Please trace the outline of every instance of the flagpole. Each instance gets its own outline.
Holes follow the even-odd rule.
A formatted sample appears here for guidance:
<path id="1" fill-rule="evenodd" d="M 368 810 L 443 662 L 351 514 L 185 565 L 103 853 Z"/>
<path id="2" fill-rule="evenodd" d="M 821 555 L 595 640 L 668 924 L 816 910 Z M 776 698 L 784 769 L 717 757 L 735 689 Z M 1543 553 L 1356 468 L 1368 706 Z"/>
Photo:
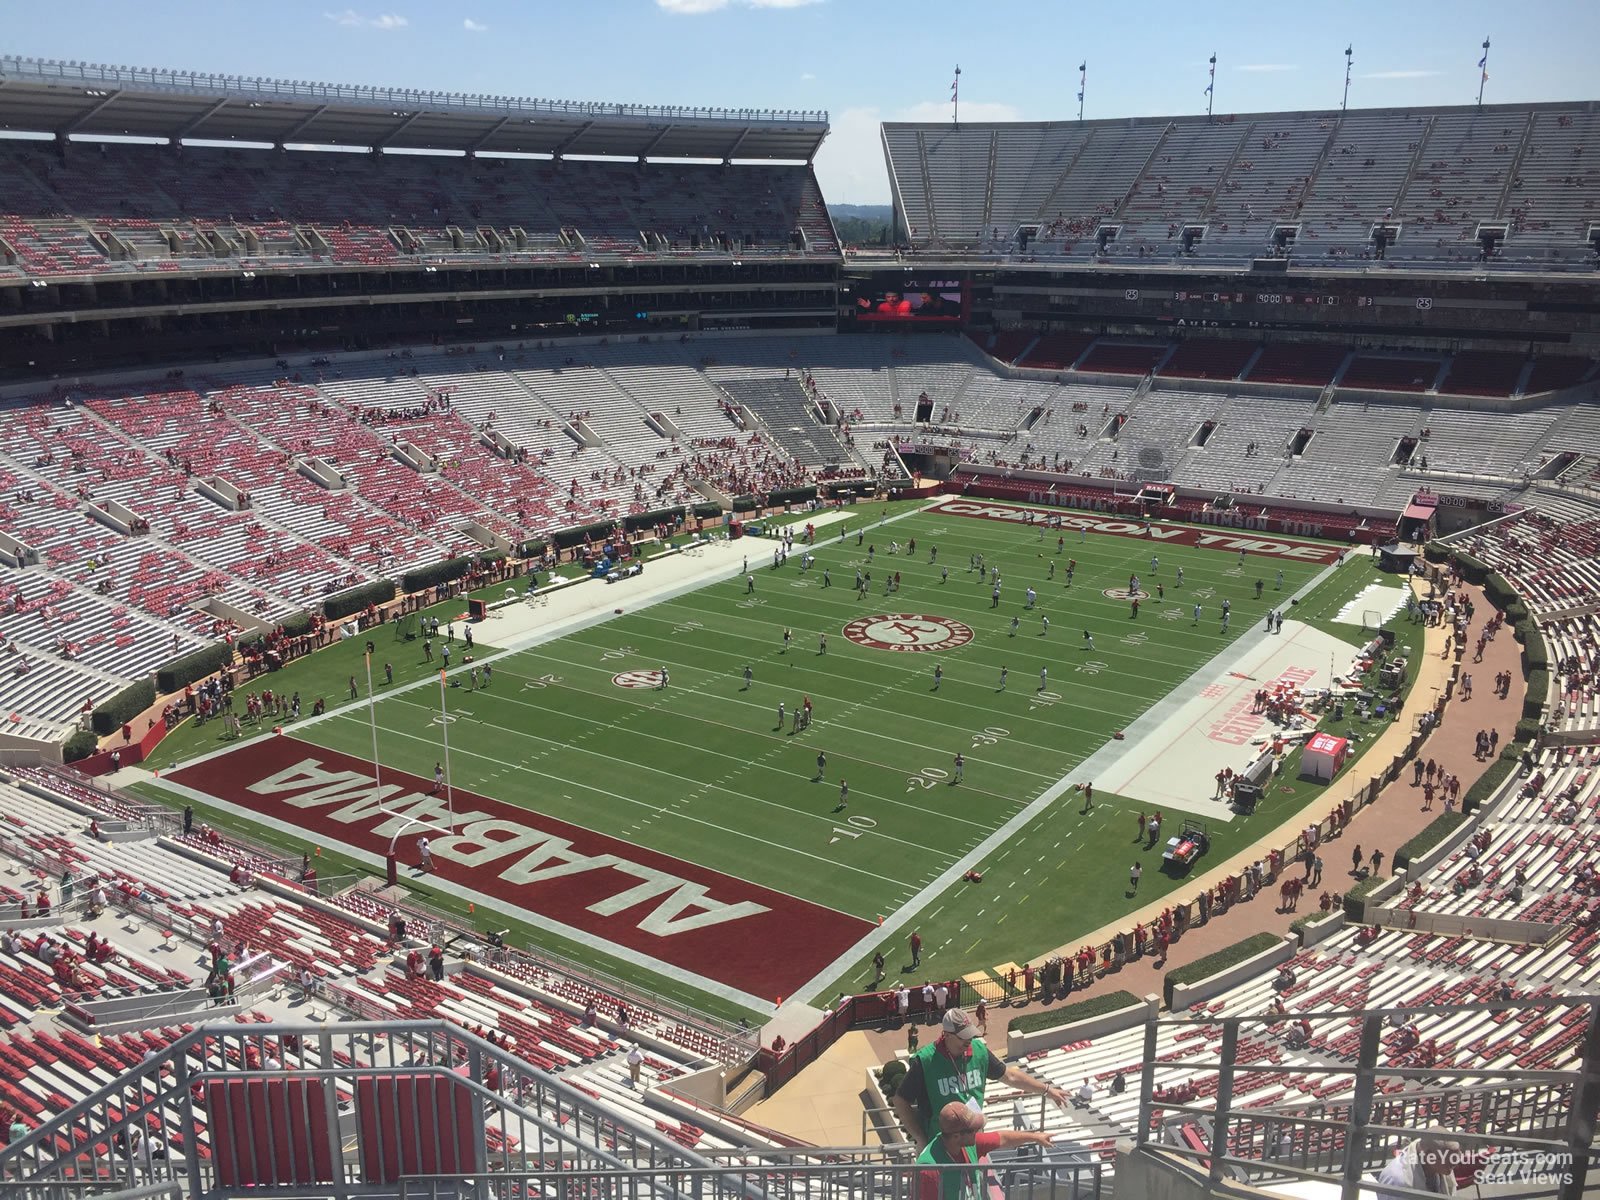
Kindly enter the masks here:
<path id="1" fill-rule="evenodd" d="M 951 100 L 953 109 L 953 124 L 959 125 L 959 79 L 962 72 L 958 64 L 955 68 L 952 86 Z"/>
<path id="2" fill-rule="evenodd" d="M 367 687 L 369 706 L 369 720 L 371 731 L 374 774 L 375 785 L 381 788 L 381 771 L 379 763 L 378 736 L 375 715 L 375 699 L 372 678 L 371 652 L 367 652 L 365 656 Z"/>
<path id="3" fill-rule="evenodd" d="M 1210 57 L 1209 81 L 1206 89 L 1207 101 L 1207 110 L 1208 122 L 1211 118 L 1213 112 L 1215 69 L 1217 56 L 1214 52 Z"/>
<path id="4" fill-rule="evenodd" d="M 453 833 L 455 824 L 454 817 L 449 749 L 448 742 L 448 729 L 449 717 L 446 711 L 447 678 L 445 670 L 441 669 L 439 676 L 441 688 L 441 732 L 443 747 L 443 764 L 447 809 L 450 815 L 450 828 Z"/>
<path id="5" fill-rule="evenodd" d="M 1078 113 L 1078 119 L 1080 124 L 1084 121 L 1084 103 L 1086 88 L 1086 60 L 1080 64 L 1080 86 L 1077 98 L 1079 106 Z"/>
<path id="6" fill-rule="evenodd" d="M 1490 47 L 1490 39 L 1486 36 L 1482 44 L 1483 55 L 1478 65 L 1480 70 L 1480 83 L 1477 100 L 1477 108 L 1482 108 L 1484 90 L 1488 77 L 1486 66 Z"/>
<path id="7" fill-rule="evenodd" d="M 1343 97 L 1341 103 L 1341 113 L 1345 112 L 1347 108 L 1348 94 L 1351 80 L 1353 47 L 1353 43 L 1347 45 L 1345 53 L 1346 63 Z"/>

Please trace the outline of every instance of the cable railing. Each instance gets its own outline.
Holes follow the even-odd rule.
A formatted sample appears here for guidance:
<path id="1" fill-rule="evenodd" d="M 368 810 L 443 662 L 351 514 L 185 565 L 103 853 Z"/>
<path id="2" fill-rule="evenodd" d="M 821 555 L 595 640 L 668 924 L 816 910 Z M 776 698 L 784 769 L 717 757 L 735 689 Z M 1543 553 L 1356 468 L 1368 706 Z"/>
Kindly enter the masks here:
<path id="1" fill-rule="evenodd" d="M 634 119 L 653 121 L 704 121 L 734 123 L 827 124 L 826 110 L 725 109 L 716 107 L 649 105 L 443 92 L 349 84 L 285 80 L 266 77 L 89 63 L 0 55 L 0 79 L 86 87 L 93 90 L 123 88 L 253 101 L 296 99 L 382 106 L 392 109 L 482 114 Z"/>

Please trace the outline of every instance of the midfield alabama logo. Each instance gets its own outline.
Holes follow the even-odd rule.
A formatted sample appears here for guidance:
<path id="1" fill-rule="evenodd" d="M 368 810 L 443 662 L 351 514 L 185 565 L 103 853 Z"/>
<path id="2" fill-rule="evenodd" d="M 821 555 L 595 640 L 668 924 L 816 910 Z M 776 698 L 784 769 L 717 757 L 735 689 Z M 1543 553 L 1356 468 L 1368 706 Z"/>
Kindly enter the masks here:
<path id="1" fill-rule="evenodd" d="M 317 843 L 350 846 L 378 865 L 391 850 L 399 856 L 403 878 L 419 878 L 415 839 L 427 831 L 435 869 L 426 882 L 465 898 L 521 912 L 548 930 L 636 952 L 762 999 L 791 994 L 872 929 L 865 920 L 498 799 L 454 787 L 452 805 L 431 790 L 434 781 L 385 766 L 380 785 L 369 763 L 286 736 L 259 739 L 235 751 L 176 770 L 167 780 Z M 597 804 L 628 800 L 605 789 L 605 781 L 569 782 L 525 766 L 526 777 L 510 785 L 536 804 L 541 789 L 591 793 Z"/>
<path id="2" fill-rule="evenodd" d="M 868 616 L 856 619 L 844 627 L 843 634 L 850 641 L 868 648 L 900 652 L 946 651 L 964 646 L 974 639 L 972 627 L 951 619 L 923 614 L 906 614 L 900 613 Z"/>

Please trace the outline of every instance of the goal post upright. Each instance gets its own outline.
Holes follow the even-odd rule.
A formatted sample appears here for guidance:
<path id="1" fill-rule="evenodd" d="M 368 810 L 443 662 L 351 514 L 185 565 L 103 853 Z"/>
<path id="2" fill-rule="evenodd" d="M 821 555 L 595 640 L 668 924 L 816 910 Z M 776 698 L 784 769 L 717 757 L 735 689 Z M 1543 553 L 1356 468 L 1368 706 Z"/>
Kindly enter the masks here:
<path id="1" fill-rule="evenodd" d="M 378 733 L 375 710 L 375 698 L 372 677 L 372 653 L 369 649 L 364 655 L 366 675 L 368 704 L 372 746 L 372 757 L 375 786 L 381 791 L 381 770 L 378 746 Z"/>
<path id="2" fill-rule="evenodd" d="M 392 869 L 400 837 L 410 828 L 419 827 L 427 834 L 451 836 L 456 832 L 450 765 L 448 734 L 449 716 L 446 702 L 448 682 L 446 670 L 441 669 L 439 673 L 440 687 L 440 709 L 439 722 L 441 730 L 443 785 L 449 823 L 442 828 L 415 814 L 380 806 L 380 811 L 398 822 L 389 844 L 387 855 Z M 374 771 L 377 772 L 376 727 L 375 722 L 373 727 L 374 747 Z M 381 796 L 381 781 L 374 780 L 379 783 L 379 793 Z"/>
<path id="3" fill-rule="evenodd" d="M 448 736 L 449 715 L 447 711 L 447 673 L 442 667 L 439 673 L 441 716 L 440 721 L 443 756 L 444 789 L 449 821 L 449 831 L 453 834 L 455 830 L 451 769 Z"/>

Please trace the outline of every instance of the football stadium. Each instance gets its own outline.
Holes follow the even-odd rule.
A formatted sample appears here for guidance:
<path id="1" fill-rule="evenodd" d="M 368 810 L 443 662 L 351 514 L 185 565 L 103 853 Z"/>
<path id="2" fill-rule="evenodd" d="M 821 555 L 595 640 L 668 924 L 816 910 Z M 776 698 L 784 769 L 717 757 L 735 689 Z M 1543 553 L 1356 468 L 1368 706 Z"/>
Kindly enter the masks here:
<path id="1" fill-rule="evenodd" d="M 832 127 L 826 111 L 661 107 L 342 85 L 0 56 L 0 1195 L 37 1200 L 107 1197 L 1220 1197 L 1587 1196 L 1600 1091 L 1600 507 L 1600 108 L 1593 99 L 1228 114 L 1128 115 L 1039 121 L 881 121 L 893 230 L 882 245 L 843 237 L 814 167 Z"/>

